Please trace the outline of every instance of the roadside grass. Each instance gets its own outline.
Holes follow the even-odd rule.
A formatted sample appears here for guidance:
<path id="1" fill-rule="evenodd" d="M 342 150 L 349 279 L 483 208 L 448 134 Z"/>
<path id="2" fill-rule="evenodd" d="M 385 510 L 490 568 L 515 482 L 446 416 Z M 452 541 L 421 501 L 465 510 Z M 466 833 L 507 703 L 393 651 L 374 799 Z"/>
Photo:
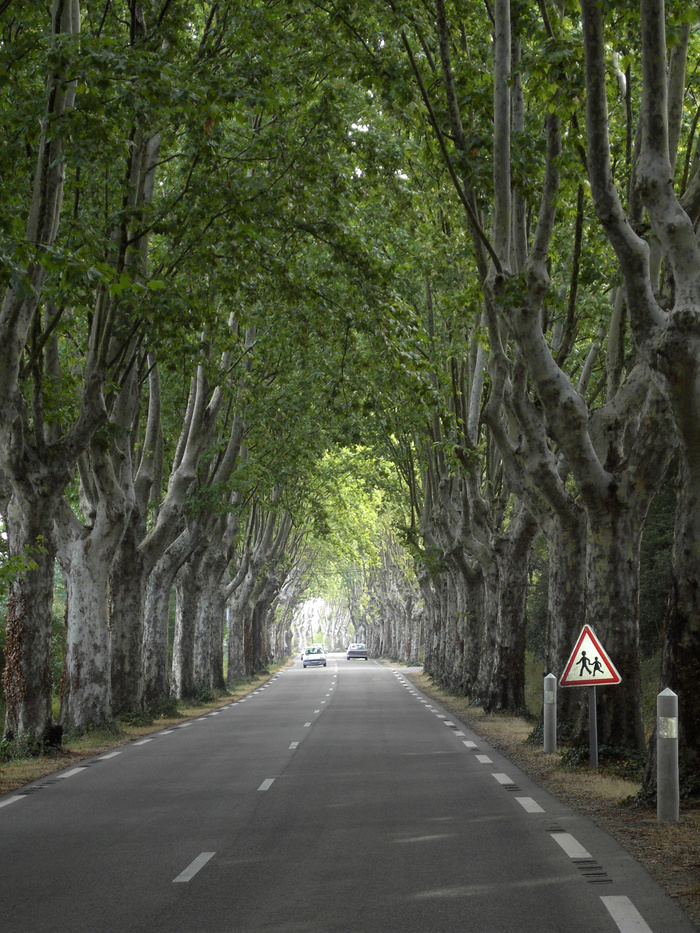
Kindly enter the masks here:
<path id="1" fill-rule="evenodd" d="M 191 701 L 175 701 L 168 703 L 166 712 L 145 713 L 118 719 L 102 728 L 94 728 L 80 734 L 66 736 L 61 746 L 37 756 L 16 757 L 0 762 L 0 794 L 10 792 L 67 767 L 74 763 L 127 744 L 134 740 L 162 730 L 187 720 L 197 718 L 247 695 L 269 680 L 275 673 L 290 665 L 288 658 L 255 676 L 236 679 L 226 692 L 200 691 L 200 699 Z M 0 709 L 0 714 L 4 723 L 4 709 Z M 54 717 L 59 714 L 55 708 Z"/>

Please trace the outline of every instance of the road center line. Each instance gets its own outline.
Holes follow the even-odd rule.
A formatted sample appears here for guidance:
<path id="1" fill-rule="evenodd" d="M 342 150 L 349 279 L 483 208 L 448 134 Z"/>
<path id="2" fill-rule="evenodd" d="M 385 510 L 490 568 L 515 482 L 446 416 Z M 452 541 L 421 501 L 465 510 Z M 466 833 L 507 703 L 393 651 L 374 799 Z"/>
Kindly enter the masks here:
<path id="1" fill-rule="evenodd" d="M 258 791 L 267 791 L 273 784 L 275 779 L 265 779 L 262 783 L 258 789 Z"/>
<path id="2" fill-rule="evenodd" d="M 570 858 L 592 858 L 589 852 L 569 833 L 549 833 L 552 837 L 561 847 Z"/>
<path id="3" fill-rule="evenodd" d="M 601 899 L 621 933 L 653 933 L 627 896 L 605 896 Z"/>
<path id="4" fill-rule="evenodd" d="M 199 872 L 210 859 L 214 856 L 215 852 L 203 852 L 179 875 L 173 880 L 173 883 L 182 882 L 187 882 Z"/>

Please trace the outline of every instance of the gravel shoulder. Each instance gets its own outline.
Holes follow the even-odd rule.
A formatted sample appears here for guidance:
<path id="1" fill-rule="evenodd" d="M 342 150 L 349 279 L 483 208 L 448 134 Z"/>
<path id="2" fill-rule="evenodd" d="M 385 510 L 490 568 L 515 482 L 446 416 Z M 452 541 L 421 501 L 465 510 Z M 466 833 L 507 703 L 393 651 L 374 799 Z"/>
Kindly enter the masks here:
<path id="1" fill-rule="evenodd" d="M 545 755 L 542 749 L 524 743 L 532 731 L 532 723 L 522 718 L 498 714 L 487 714 L 481 708 L 470 706 L 467 698 L 453 696 L 440 690 L 426 674 L 403 670 L 421 691 L 437 700 L 467 726 L 505 754 L 536 782 L 573 808 L 589 817 L 628 850 L 658 881 L 669 896 L 673 897 L 700 932 L 700 806 L 682 806 L 678 824 L 657 823 L 655 807 L 631 805 L 623 802 L 637 793 L 640 785 L 603 772 L 562 770 L 560 754 Z"/>

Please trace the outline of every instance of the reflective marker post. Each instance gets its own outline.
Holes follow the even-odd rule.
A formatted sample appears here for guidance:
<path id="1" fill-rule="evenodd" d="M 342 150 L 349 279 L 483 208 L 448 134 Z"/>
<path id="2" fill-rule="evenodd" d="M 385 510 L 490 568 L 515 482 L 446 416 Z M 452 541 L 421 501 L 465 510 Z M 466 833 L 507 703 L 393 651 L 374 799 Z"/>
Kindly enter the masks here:
<path id="1" fill-rule="evenodd" d="M 557 747 L 557 679 L 555 675 L 550 673 L 544 679 L 544 698 L 543 707 L 544 729 L 544 752 L 548 754 L 552 754 L 556 753 Z"/>
<path id="2" fill-rule="evenodd" d="M 657 695 L 657 822 L 677 822 L 679 818 L 679 772 L 678 749 L 678 696 L 668 688 Z"/>

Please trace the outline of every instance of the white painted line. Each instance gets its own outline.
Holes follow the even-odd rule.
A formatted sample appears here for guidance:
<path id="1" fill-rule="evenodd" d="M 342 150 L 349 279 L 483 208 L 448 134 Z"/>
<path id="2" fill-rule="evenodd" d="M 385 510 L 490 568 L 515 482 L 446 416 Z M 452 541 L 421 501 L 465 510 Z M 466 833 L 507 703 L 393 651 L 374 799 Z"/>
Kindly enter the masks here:
<path id="1" fill-rule="evenodd" d="M 185 728 L 191 725 L 193 723 L 189 722 L 188 723 L 180 724 L 176 727 L 179 728 Z"/>
<path id="2" fill-rule="evenodd" d="M 321 712 L 321 710 L 319 709 L 315 710 L 314 709 L 314 714 L 317 714 Z"/>
<path id="3" fill-rule="evenodd" d="M 166 730 L 159 733 L 157 734 L 161 736 L 172 734 L 173 734 L 174 730 L 172 729 L 168 730 Z"/>
<path id="4" fill-rule="evenodd" d="M 552 837 L 561 847 L 570 858 L 592 858 L 589 852 L 569 833 L 549 833 Z"/>
<path id="5" fill-rule="evenodd" d="M 321 702 L 322 705 L 326 704 L 326 700 L 324 700 L 322 701 Z"/>
<path id="6" fill-rule="evenodd" d="M 311 726 L 311 722 L 306 722 L 304 725 L 305 728 Z"/>
<path id="7" fill-rule="evenodd" d="M 627 896 L 603 896 L 601 899 L 621 933 L 652 933 L 651 929 L 646 923 Z"/>
<path id="8" fill-rule="evenodd" d="M 454 727 L 454 722 L 448 720 L 444 720 L 443 725 L 444 723 L 447 727 L 448 726 Z"/>
<path id="9" fill-rule="evenodd" d="M 528 813 L 538 813 L 545 812 L 543 808 L 531 797 L 517 797 L 515 798 Z"/>
<path id="10" fill-rule="evenodd" d="M 466 734 L 460 731 L 456 731 L 455 734 L 457 736 L 462 737 L 466 735 Z"/>
<path id="11" fill-rule="evenodd" d="M 203 852 L 179 875 L 173 880 L 173 883 L 190 881 L 204 866 L 214 855 L 214 852 Z"/>
<path id="12" fill-rule="evenodd" d="M 267 791 L 273 784 L 275 779 L 265 779 L 262 783 L 258 789 L 258 791 Z"/>
<path id="13" fill-rule="evenodd" d="M 152 739 L 148 738 L 150 739 L 143 739 L 133 744 L 137 746 L 144 745 L 152 741 Z"/>
<path id="14" fill-rule="evenodd" d="M 299 743 L 300 742 L 292 742 L 289 747 L 289 749 L 295 749 L 298 747 Z"/>
<path id="15" fill-rule="evenodd" d="M 436 714 L 437 718 L 444 720 L 446 719 L 446 716 L 442 714 Z"/>
<path id="16" fill-rule="evenodd" d="M 0 800 L 0 808 L 7 806 L 19 800 L 23 799 L 23 795 L 21 796 L 14 796 Z"/>
<path id="17" fill-rule="evenodd" d="M 476 755 L 477 760 L 481 763 L 484 764 L 491 764 L 493 763 L 489 756 L 485 755 Z M 511 783 L 513 782 L 508 782 Z"/>
<path id="18" fill-rule="evenodd" d="M 506 785 L 514 784 L 515 782 L 507 775 L 503 773 L 494 773 L 493 776 L 498 782 L 500 784 L 505 786 Z"/>
<path id="19" fill-rule="evenodd" d="M 112 752 L 107 754 L 100 757 L 98 760 L 107 760 L 117 756 L 121 754 L 121 751 L 114 751 Z"/>
<path id="20" fill-rule="evenodd" d="M 62 780 L 69 778 L 88 769 L 84 767 L 77 767 L 63 774 L 57 776 L 57 779 Z"/>

